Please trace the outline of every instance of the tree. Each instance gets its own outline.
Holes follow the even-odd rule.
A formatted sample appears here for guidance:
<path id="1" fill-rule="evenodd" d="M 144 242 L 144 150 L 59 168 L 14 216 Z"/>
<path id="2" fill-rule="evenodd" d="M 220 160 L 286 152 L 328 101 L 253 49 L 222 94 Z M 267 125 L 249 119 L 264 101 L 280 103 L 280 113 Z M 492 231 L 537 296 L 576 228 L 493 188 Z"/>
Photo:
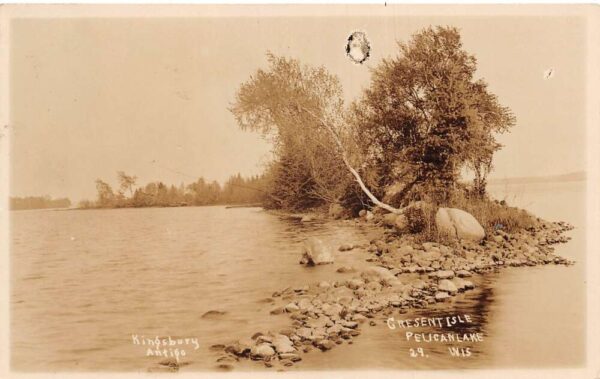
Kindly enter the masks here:
<path id="1" fill-rule="evenodd" d="M 409 43 L 399 43 L 399 54 L 395 58 L 385 59 L 374 70 L 370 87 L 365 91 L 361 99 L 353 105 L 354 122 L 364 154 L 368 159 L 370 166 L 379 174 L 375 181 L 380 189 L 396 183 L 405 185 L 400 193 L 405 202 L 427 193 L 443 201 L 454 188 L 464 167 L 475 171 L 476 184 L 485 186 L 485 177 L 490 170 L 493 153 L 501 147 L 494 138 L 494 133 L 504 132 L 514 125 L 515 120 L 510 110 L 500 105 L 495 95 L 488 92 L 486 83 L 482 80 L 475 80 L 476 58 L 463 50 L 458 29 L 451 27 L 429 27 L 413 36 Z"/>
<path id="2" fill-rule="evenodd" d="M 130 176 L 126 175 L 123 171 L 118 171 L 117 174 L 121 192 L 124 192 L 125 190 L 129 190 L 131 198 L 132 196 L 133 198 L 133 186 L 136 184 L 137 178 L 136 176 Z"/>
<path id="3" fill-rule="evenodd" d="M 272 172 L 275 176 L 272 182 L 271 195 L 281 208 L 306 208 L 327 202 L 332 203 L 337 202 L 344 196 L 345 190 L 353 179 L 357 181 L 363 191 L 375 203 L 391 211 L 399 211 L 380 202 L 367 188 L 351 161 L 353 157 L 353 138 L 343 115 L 344 108 L 340 81 L 321 67 L 302 66 L 297 60 L 268 54 L 269 70 L 260 70 L 240 87 L 231 110 L 242 129 L 258 131 L 273 141 L 277 161 L 272 167 Z"/>
<path id="4" fill-rule="evenodd" d="M 112 189 L 109 184 L 106 183 L 99 179 L 96 180 L 97 198 L 97 203 L 99 207 L 112 207 L 114 204 L 115 196 Z"/>

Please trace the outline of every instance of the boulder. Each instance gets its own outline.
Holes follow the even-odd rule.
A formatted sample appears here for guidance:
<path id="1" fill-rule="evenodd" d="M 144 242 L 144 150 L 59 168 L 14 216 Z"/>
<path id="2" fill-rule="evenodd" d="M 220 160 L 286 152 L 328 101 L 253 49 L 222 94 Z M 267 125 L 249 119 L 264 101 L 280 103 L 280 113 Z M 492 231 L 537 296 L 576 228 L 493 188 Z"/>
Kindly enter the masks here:
<path id="1" fill-rule="evenodd" d="M 454 238 L 475 241 L 477 242 L 482 240 L 485 236 L 485 231 L 478 221 L 469 213 L 459 209 L 453 208 L 439 208 L 436 214 L 435 219 L 437 230 Z"/>
<path id="2" fill-rule="evenodd" d="M 281 334 L 277 334 L 273 339 L 272 344 L 275 349 L 278 353 L 292 353 L 296 352 L 296 350 L 293 345 L 292 341 L 286 336 Z"/>
<path id="3" fill-rule="evenodd" d="M 313 237 L 306 240 L 303 245 L 302 250 L 303 255 L 300 264 L 316 265 L 327 264 L 333 263 L 334 259 L 332 254 L 331 249 L 324 245 L 322 241 L 318 239 Z"/>
<path id="4" fill-rule="evenodd" d="M 250 356 L 254 359 L 260 359 L 269 358 L 275 355 L 275 351 L 270 345 L 266 343 L 263 343 L 252 347 L 250 354 Z"/>

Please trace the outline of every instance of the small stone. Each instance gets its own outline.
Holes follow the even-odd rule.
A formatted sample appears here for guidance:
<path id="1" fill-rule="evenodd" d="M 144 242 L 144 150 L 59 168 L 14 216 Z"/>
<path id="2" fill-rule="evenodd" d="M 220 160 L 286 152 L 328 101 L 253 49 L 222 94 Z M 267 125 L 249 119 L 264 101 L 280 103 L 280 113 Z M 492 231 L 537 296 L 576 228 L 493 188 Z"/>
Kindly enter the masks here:
<path id="1" fill-rule="evenodd" d="M 289 313 L 292 313 L 298 311 L 300 308 L 296 304 L 292 302 L 292 303 L 287 304 L 285 307 L 285 311 Z"/>
<path id="2" fill-rule="evenodd" d="M 359 279 L 351 279 L 346 284 L 348 288 L 355 290 L 365 285 L 364 281 L 363 281 Z"/>
<path id="3" fill-rule="evenodd" d="M 364 323 L 367 319 L 364 315 L 357 313 L 353 316 L 353 320 L 359 323 Z"/>
<path id="4" fill-rule="evenodd" d="M 457 271 L 456 275 L 461 278 L 467 277 L 471 277 L 472 275 L 473 274 L 469 271 L 465 270 L 461 270 Z"/>
<path id="5" fill-rule="evenodd" d="M 270 314 L 276 315 L 281 314 L 284 312 L 284 308 L 282 307 L 274 307 L 270 312 Z"/>
<path id="6" fill-rule="evenodd" d="M 157 363 L 162 366 L 175 367 L 179 367 L 179 363 L 174 359 L 172 358 L 168 358 L 161 361 Z"/>
<path id="7" fill-rule="evenodd" d="M 357 271 L 352 267 L 347 266 L 343 266 L 337 269 L 338 274 L 339 273 L 352 273 Z"/>
<path id="8" fill-rule="evenodd" d="M 441 292 L 437 292 L 434 297 L 436 301 L 440 302 L 450 297 L 451 296 L 447 294 L 449 293 L 439 291 Z"/>
<path id="9" fill-rule="evenodd" d="M 410 283 L 412 286 L 413 287 L 417 289 L 421 289 L 425 288 L 426 284 L 423 280 L 419 279 L 417 279 Z"/>
<path id="10" fill-rule="evenodd" d="M 215 310 L 209 310 L 202 315 L 201 318 L 216 318 L 225 315 L 226 313 L 225 311 Z"/>
<path id="11" fill-rule="evenodd" d="M 226 347 L 225 345 L 221 344 L 215 344 L 210 346 L 210 350 L 215 351 L 220 351 L 225 349 Z"/>
<path id="12" fill-rule="evenodd" d="M 298 354 L 294 353 L 283 353 L 279 355 L 280 359 L 285 360 L 289 360 L 293 362 L 301 361 L 302 359 Z"/>
<path id="13" fill-rule="evenodd" d="M 317 342 L 317 347 L 324 351 L 332 349 L 335 345 L 335 344 L 333 341 L 325 339 L 324 339 Z"/>
<path id="14" fill-rule="evenodd" d="M 452 279 L 454 276 L 454 272 L 450 270 L 440 270 L 442 271 L 437 271 L 430 274 L 429 276 L 432 277 L 436 277 L 439 279 Z"/>
<path id="15" fill-rule="evenodd" d="M 442 279 L 438 285 L 438 289 L 441 291 L 444 291 L 449 293 L 452 294 L 456 293 L 458 290 L 455 284 L 449 280 L 445 279 L 443 281 Z"/>
<path id="16" fill-rule="evenodd" d="M 452 280 L 458 291 L 463 291 L 466 289 L 465 282 L 467 281 L 461 278 L 457 277 L 453 279 Z"/>
<path id="17" fill-rule="evenodd" d="M 353 250 L 354 246 L 350 244 L 344 244 L 340 246 L 338 250 L 342 252 L 347 251 Z"/>
<path id="18" fill-rule="evenodd" d="M 376 326 L 376 322 L 373 320 L 372 319 L 369 323 L 370 326 Z"/>

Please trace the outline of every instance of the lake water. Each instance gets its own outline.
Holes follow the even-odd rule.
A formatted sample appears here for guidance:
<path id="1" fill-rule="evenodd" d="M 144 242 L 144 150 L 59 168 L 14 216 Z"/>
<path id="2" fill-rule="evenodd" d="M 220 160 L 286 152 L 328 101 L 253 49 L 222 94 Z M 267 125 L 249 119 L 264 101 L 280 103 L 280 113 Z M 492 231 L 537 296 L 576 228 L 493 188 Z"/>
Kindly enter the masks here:
<path id="1" fill-rule="evenodd" d="M 257 331 L 278 330 L 290 324 L 288 317 L 268 315 L 272 305 L 261 301 L 277 289 L 346 277 L 334 271 L 341 265 L 356 265 L 368 256 L 359 250 L 335 254 L 336 264 L 309 268 L 298 265 L 301 243 L 307 237 L 315 235 L 335 247 L 343 243 L 363 243 L 369 241 L 373 231 L 347 222 L 314 223 L 309 225 L 268 213 L 257 208 L 188 207 L 77 211 L 11 211 L 11 366 L 17 371 L 145 371 L 162 359 L 148 356 L 144 347 L 133 343 L 132 337 L 198 337 L 199 349 L 187 348 L 185 371 L 214 369 L 217 353 L 208 350 L 210 345 L 249 337 Z M 505 269 L 499 273 L 476 278 L 477 289 L 458 296 L 445 306 L 393 315 L 397 319 L 425 316 L 472 315 L 476 323 L 464 331 L 482 333 L 485 341 L 471 344 L 471 357 L 451 358 L 446 345 L 407 342 L 403 330 L 390 330 L 381 317 L 375 326 L 363 326 L 363 333 L 351 345 L 343 344 L 326 353 L 309 353 L 295 369 L 334 369 L 367 368 L 412 369 L 417 368 L 562 367 L 583 365 L 585 353 L 585 182 L 502 186 L 489 188 L 496 197 L 525 208 L 546 219 L 568 221 L 577 227 L 569 233 L 574 240 L 557 248 L 559 254 L 578 261 L 575 266 L 550 266 Z M 428 357 L 411 357 L 409 348 L 423 347 Z M 265 369 L 262 365 L 244 361 L 236 369 Z M 224 312 L 222 316 L 202 318 L 203 314 L 212 310 Z"/>

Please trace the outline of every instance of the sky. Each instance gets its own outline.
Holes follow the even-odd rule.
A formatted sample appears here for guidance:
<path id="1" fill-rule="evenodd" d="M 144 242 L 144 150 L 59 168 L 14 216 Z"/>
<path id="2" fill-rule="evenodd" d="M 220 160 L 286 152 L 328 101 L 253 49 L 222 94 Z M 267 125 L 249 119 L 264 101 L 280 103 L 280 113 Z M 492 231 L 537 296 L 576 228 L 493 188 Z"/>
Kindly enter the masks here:
<path id="1" fill-rule="evenodd" d="M 74 202 L 95 197 L 95 179 L 100 178 L 117 187 L 116 171 L 138 176 L 138 184 L 159 180 L 169 184 L 189 183 L 199 177 L 224 182 L 230 174 L 258 175 L 271 158 L 269 144 L 254 133 L 240 130 L 228 109 L 240 84 L 247 80 L 257 69 L 266 67 L 266 52 L 294 57 L 309 65 L 321 65 L 340 78 L 347 101 L 353 101 L 369 84 L 370 72 L 383 58 L 394 56 L 398 51 L 396 41 L 407 41 L 412 34 L 429 25 L 451 25 L 460 28 L 464 48 L 477 57 L 477 76 L 485 79 L 502 104 L 511 108 L 518 121 L 510 133 L 498 137 L 505 148 L 496 154 L 492 178 L 554 175 L 585 170 L 585 24 L 577 17 L 496 16 L 492 17 L 410 17 L 406 16 L 346 17 L 309 17 L 147 18 L 86 18 L 14 19 L 10 27 L 10 90 L 11 196 L 49 195 L 55 197 L 68 197 Z M 354 64 L 345 54 L 346 39 L 355 30 L 365 31 L 371 45 L 371 55 L 363 65 Z M 551 68 L 555 71 L 551 79 L 544 79 L 544 72 Z"/>

